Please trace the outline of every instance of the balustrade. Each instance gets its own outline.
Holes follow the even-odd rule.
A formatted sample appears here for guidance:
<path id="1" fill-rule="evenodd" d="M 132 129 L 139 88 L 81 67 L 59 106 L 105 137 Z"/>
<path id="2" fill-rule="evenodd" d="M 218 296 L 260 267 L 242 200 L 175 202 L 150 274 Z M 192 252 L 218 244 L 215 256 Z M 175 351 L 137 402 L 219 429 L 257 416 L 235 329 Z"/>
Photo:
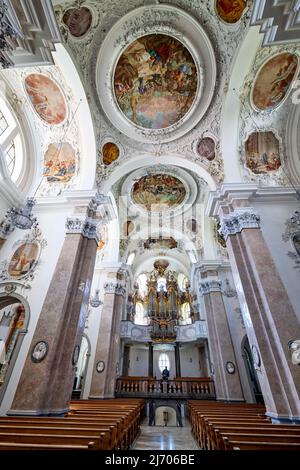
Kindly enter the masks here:
<path id="1" fill-rule="evenodd" d="M 150 377 L 134 377 L 124 376 L 117 379 L 116 388 L 116 396 L 123 396 L 158 397 L 163 397 L 170 398 L 174 397 L 181 398 L 215 398 L 215 390 L 213 380 L 205 377 L 197 378 L 184 377 L 166 381 L 160 380 Z"/>

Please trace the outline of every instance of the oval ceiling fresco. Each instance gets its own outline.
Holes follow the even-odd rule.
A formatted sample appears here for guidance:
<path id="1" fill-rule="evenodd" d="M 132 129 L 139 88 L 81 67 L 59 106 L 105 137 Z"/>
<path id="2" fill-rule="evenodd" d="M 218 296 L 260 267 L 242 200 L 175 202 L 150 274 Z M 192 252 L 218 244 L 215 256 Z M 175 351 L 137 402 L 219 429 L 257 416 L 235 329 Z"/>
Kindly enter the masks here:
<path id="1" fill-rule="evenodd" d="M 242 16 L 245 9 L 247 5 L 247 2 L 243 0 L 216 0 L 216 10 L 218 15 L 224 22 L 229 23 L 236 23 Z"/>
<path id="2" fill-rule="evenodd" d="M 188 112 L 192 105 L 196 96 L 198 81 L 196 66 L 190 53 L 182 43 L 170 36 L 162 34 L 151 34 L 135 40 L 122 54 L 116 66 L 114 78 L 114 91 L 117 102 L 124 115 L 132 122 L 141 127 L 149 129 L 161 129 L 169 127 L 181 120 Z"/>
<path id="3" fill-rule="evenodd" d="M 211 161 L 215 158 L 215 143 L 213 139 L 209 137 L 205 137 L 201 139 L 200 139 L 197 145 L 197 151 L 199 155 L 208 160 Z"/>
<path id="4" fill-rule="evenodd" d="M 90 10 L 86 7 L 79 8 L 72 8 L 67 10 L 64 14 L 62 20 L 64 24 L 70 32 L 73 37 L 79 38 L 85 35 L 89 30 L 91 26 L 92 22 L 92 14 Z"/>
<path id="5" fill-rule="evenodd" d="M 102 149 L 103 162 L 105 165 L 109 165 L 118 159 L 120 152 L 118 147 L 115 143 L 111 142 L 106 142 L 108 143 L 105 143 Z"/>
<path id="6" fill-rule="evenodd" d="M 177 178 L 171 175 L 165 174 L 154 174 L 141 177 L 138 181 L 136 181 L 132 188 L 132 198 L 133 202 L 148 211 L 157 212 L 161 212 L 174 209 L 184 201 L 186 196 L 186 190 L 183 183 Z"/>
<path id="7" fill-rule="evenodd" d="M 281 103 L 288 93 L 292 82 L 295 76 L 298 66 L 298 59 L 296 55 L 289 53 L 282 53 L 277 55 L 266 62 L 260 70 L 255 80 L 252 92 L 252 102 L 256 108 L 263 111 L 273 109 Z"/>
<path id="8" fill-rule="evenodd" d="M 66 103 L 63 95 L 57 84 L 50 78 L 42 74 L 29 74 L 25 80 L 25 88 L 28 96 L 35 110 L 38 114 L 40 118 L 49 124 L 60 124 L 65 120 L 67 113 Z"/>

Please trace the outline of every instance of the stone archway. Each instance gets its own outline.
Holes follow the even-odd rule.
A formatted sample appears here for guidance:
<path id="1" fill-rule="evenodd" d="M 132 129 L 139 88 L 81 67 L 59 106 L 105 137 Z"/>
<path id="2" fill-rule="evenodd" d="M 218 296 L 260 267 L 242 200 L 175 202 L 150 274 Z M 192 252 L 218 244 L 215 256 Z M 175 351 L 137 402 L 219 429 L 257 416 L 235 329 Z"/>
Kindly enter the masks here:
<path id="1" fill-rule="evenodd" d="M 177 421 L 176 412 L 174 408 L 169 406 L 159 406 L 155 411 L 155 426 L 177 426 Z"/>

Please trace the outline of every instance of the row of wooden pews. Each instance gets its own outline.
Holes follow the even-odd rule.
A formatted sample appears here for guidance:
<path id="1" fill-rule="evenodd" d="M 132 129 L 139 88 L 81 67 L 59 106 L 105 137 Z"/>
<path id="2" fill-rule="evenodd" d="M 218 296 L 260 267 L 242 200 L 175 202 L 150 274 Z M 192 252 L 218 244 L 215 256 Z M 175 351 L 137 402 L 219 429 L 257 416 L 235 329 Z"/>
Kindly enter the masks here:
<path id="1" fill-rule="evenodd" d="M 15 417 L 11 416 L 0 417 L 0 450 L 125 450 L 129 448 L 140 432 L 140 422 L 143 415 L 144 399 L 107 399 L 105 400 L 75 400 L 70 402 L 70 411 L 63 417 Z"/>
<path id="2" fill-rule="evenodd" d="M 293 450 L 300 451 L 300 426 L 296 425 L 281 425 L 273 424 L 270 419 L 265 414 L 265 409 L 263 405 L 257 404 L 233 403 L 226 403 L 207 401 L 200 401 L 192 400 L 188 402 L 188 411 L 191 423 L 192 431 L 201 449 L 206 450 Z"/>

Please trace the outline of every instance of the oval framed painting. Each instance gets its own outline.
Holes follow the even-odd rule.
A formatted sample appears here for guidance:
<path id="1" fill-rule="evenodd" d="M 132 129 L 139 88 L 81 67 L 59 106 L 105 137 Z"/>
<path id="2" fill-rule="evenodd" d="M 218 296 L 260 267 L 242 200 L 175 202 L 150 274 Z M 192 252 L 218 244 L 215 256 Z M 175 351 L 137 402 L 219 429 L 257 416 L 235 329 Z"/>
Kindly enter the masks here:
<path id="1" fill-rule="evenodd" d="M 215 160 L 214 159 L 216 155 L 215 151 L 216 145 L 214 139 L 210 137 L 204 137 L 199 140 L 197 144 L 197 152 L 201 157 L 206 159 L 209 161 Z"/>
<path id="2" fill-rule="evenodd" d="M 238 22 L 241 18 L 243 16 L 244 12 L 247 7 L 247 1 L 243 0 L 215 0 L 215 9 L 218 16 L 221 21 L 227 24 L 234 24 Z"/>
<path id="3" fill-rule="evenodd" d="M 93 15 L 90 9 L 85 6 L 78 8 L 71 8 L 66 10 L 63 15 L 62 20 L 63 24 L 73 37 L 79 39 L 86 35 L 90 29 L 92 24 L 93 19 Z"/>
<path id="4" fill-rule="evenodd" d="M 111 142 L 107 142 L 102 146 L 102 151 L 103 163 L 108 166 L 118 159 L 120 155 L 120 150 L 118 146 L 115 143 Z"/>
<path id="5" fill-rule="evenodd" d="M 31 358 L 32 362 L 37 363 L 42 362 L 45 358 L 48 352 L 48 343 L 45 341 L 38 341 L 34 346 L 31 354 Z"/>
<path id="6" fill-rule="evenodd" d="M 297 75 L 299 68 L 299 58 L 294 54 L 288 52 L 284 52 L 276 55 L 267 60 L 260 68 L 255 78 L 251 93 L 251 103 L 255 110 L 262 111 L 266 111 L 274 109 L 283 103 L 289 94 L 293 81 Z"/>
<path id="7" fill-rule="evenodd" d="M 13 278 L 19 279 L 26 275 L 35 268 L 39 258 L 40 254 L 40 243 L 36 242 L 25 242 L 20 245 L 15 251 L 12 256 L 8 266 L 8 274 Z"/>
<path id="8" fill-rule="evenodd" d="M 43 121 L 50 125 L 57 125 L 63 123 L 67 116 L 67 107 L 64 95 L 57 83 L 52 79 L 46 75 L 38 73 L 34 73 L 28 75 L 25 79 L 24 84 L 26 93 L 35 111 Z"/>

